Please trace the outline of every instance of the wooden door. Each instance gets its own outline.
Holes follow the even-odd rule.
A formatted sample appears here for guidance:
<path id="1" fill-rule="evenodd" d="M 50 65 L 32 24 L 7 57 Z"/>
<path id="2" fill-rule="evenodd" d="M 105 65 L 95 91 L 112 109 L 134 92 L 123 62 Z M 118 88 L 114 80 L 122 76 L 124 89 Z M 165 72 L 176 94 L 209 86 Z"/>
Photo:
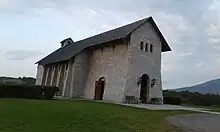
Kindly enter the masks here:
<path id="1" fill-rule="evenodd" d="M 100 98 L 101 93 L 101 89 L 99 81 L 96 81 L 95 84 L 95 93 L 94 100 L 99 100 Z"/>

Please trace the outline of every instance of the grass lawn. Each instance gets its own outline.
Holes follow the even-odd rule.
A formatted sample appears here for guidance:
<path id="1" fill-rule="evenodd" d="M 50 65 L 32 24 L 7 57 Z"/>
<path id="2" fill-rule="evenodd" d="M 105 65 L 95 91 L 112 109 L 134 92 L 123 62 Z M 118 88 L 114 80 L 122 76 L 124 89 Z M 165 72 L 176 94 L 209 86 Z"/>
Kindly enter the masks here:
<path id="1" fill-rule="evenodd" d="M 69 101 L 53 100 L 49 101 L 41 100 L 30 100 L 8 99 L 0 99 L 0 132 L 108 132 L 140 132 L 144 131 L 149 132 L 179 132 L 179 129 L 170 125 L 166 122 L 165 117 L 172 115 L 190 113 L 185 111 L 152 111 L 141 109 L 133 108 L 111 104 L 107 104 L 90 101 Z"/>

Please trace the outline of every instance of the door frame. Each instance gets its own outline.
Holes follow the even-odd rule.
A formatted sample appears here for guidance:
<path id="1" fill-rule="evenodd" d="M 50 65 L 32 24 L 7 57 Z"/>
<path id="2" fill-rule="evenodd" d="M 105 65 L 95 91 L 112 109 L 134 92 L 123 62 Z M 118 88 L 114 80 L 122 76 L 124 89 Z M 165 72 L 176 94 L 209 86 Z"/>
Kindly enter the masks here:
<path id="1" fill-rule="evenodd" d="M 150 84 L 150 78 L 148 74 L 144 74 L 141 76 L 141 80 L 140 93 L 140 99 L 141 103 L 148 103 L 149 98 Z"/>
<path id="2" fill-rule="evenodd" d="M 103 98 L 105 90 L 106 82 L 106 78 L 104 77 L 100 77 L 98 81 L 95 82 L 95 89 L 94 100 L 103 100 Z"/>

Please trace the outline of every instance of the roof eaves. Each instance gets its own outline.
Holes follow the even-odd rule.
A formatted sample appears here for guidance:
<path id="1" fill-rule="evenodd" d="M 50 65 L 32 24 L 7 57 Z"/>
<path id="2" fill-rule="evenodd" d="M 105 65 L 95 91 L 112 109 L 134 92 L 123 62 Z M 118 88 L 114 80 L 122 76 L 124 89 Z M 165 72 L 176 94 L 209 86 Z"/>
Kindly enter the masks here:
<path id="1" fill-rule="evenodd" d="M 145 18 L 141 24 L 140 24 L 127 35 L 127 36 L 135 31 L 144 24 L 151 18 L 153 17 L 148 17 L 146 18 Z"/>
<path id="2" fill-rule="evenodd" d="M 154 28 L 155 28 L 157 34 L 160 38 L 162 43 L 165 47 L 165 50 L 162 52 L 171 51 L 171 49 L 169 45 L 163 35 L 155 22 L 152 17 L 149 19 L 149 20 Z M 162 48 L 162 50 L 163 50 L 163 49 Z"/>

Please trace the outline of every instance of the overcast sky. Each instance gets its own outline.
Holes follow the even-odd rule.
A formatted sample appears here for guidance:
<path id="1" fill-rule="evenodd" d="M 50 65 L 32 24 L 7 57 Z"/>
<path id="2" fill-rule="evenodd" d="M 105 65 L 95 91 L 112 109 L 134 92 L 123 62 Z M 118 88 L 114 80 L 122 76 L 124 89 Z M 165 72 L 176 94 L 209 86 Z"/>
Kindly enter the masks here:
<path id="1" fill-rule="evenodd" d="M 202 82 L 220 77 L 220 1 L 216 0 L 128 0 L 112 0 L 108 1 L 100 0 L 0 0 L 0 76 L 36 76 L 36 67 L 35 62 L 54 50 L 60 47 L 60 41 L 70 36 L 75 41 L 79 40 L 104 31 L 144 18 L 149 16 L 153 17 L 164 36 L 167 40 L 173 51 L 162 54 L 162 77 L 164 89 L 169 88 L 174 88 L 193 85 Z"/>

